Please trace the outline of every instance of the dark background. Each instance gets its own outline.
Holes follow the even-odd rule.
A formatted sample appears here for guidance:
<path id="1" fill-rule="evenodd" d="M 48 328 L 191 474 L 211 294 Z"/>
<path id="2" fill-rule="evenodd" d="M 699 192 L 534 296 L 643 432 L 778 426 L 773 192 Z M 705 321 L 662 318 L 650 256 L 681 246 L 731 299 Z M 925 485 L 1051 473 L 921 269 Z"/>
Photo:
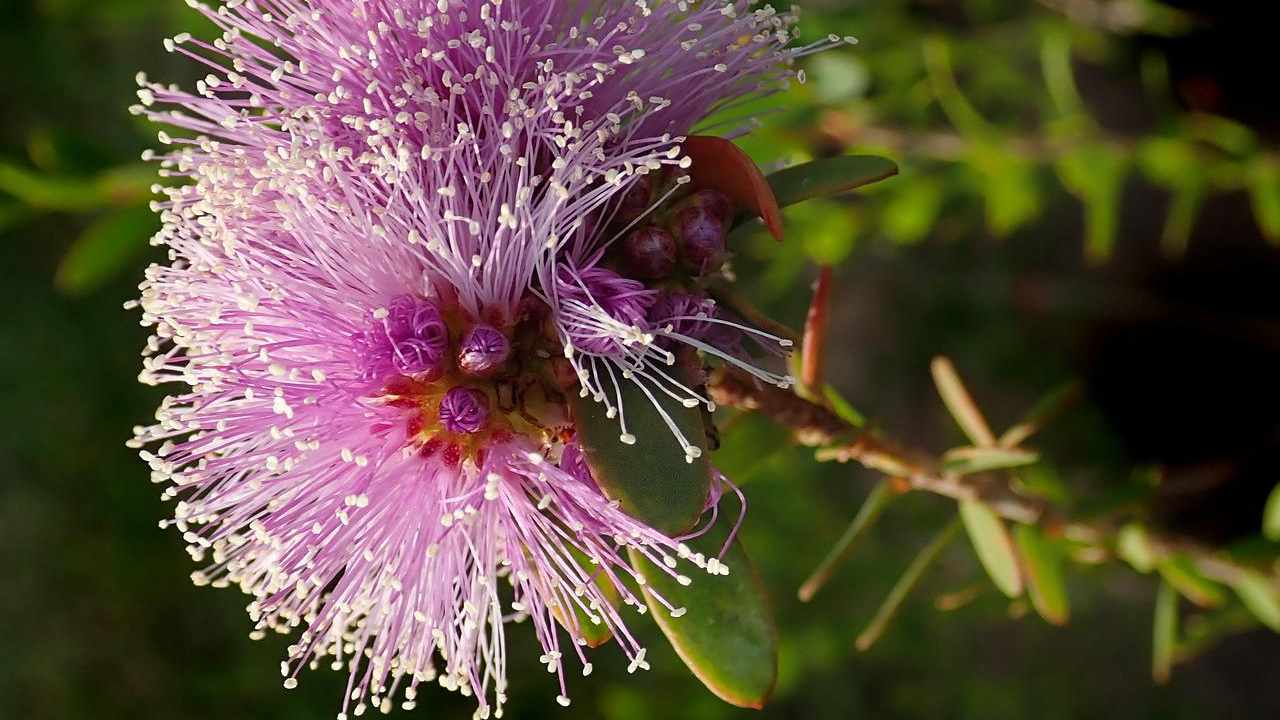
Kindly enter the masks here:
<path id="1" fill-rule="evenodd" d="M 900 161 L 902 175 L 857 198 L 812 203 L 791 213 L 788 246 L 753 241 L 739 248 L 744 285 L 792 324 L 802 320 L 813 261 L 838 265 L 830 378 L 880 429 L 912 445 L 939 452 L 961 441 L 928 381 L 930 357 L 951 355 L 999 431 L 1055 386 L 1077 377 L 1086 383 L 1086 401 L 1036 442 L 1073 497 L 1103 495 L 1144 466 L 1162 465 L 1169 479 L 1142 511 L 1150 522 L 1218 544 L 1256 535 L 1263 499 L 1276 481 L 1277 263 L 1267 181 L 1280 123 L 1272 79 L 1262 72 L 1271 31 L 1252 4 L 1126 2 L 809 0 L 802 28 L 807 36 L 855 34 L 862 42 L 808 62 L 809 83 L 793 91 L 747 146 L 765 165 L 848 150 L 879 152 Z M 342 677 L 327 670 L 308 673 L 292 693 L 279 687 L 284 638 L 249 642 L 243 595 L 191 587 L 181 542 L 156 524 L 168 511 L 125 439 L 150 416 L 162 393 L 134 382 L 146 333 L 121 305 L 133 296 L 143 267 L 163 254 L 146 245 L 148 170 L 136 161 L 154 133 L 127 113 L 138 68 L 163 81 L 193 81 L 196 70 L 162 51 L 161 37 L 201 26 L 179 0 L 4 0 L 0 10 L 0 510 L 0 718 L 323 718 L 338 712 Z M 782 647 L 780 686 L 764 717 L 978 718 L 1280 718 L 1272 675 L 1280 663 L 1280 639 L 1252 622 L 1176 668 L 1169 686 L 1150 681 L 1152 581 L 1115 562 L 1071 571 L 1072 622 L 1055 629 L 993 591 L 962 542 L 951 547 L 878 645 L 858 653 L 852 641 L 924 539 L 954 510 L 949 501 L 921 496 L 898 503 L 811 605 L 799 604 L 794 591 L 838 536 L 876 478 L 860 468 L 818 465 L 802 448 L 753 455 L 729 428 L 719 461 L 746 483 L 752 510 L 744 533 L 777 608 Z M 617 653 L 600 650 L 591 682 L 573 681 L 574 706 L 561 711 L 526 627 L 513 633 L 511 717 L 754 717 L 710 697 L 649 627 L 651 672 L 630 676 Z M 1083 191 L 1063 166 L 1095 145 L 1112 148 L 1125 165 L 1112 195 L 1088 185 L 1111 177 L 1090 160 Z M 935 60 L 944 46 L 957 84 L 988 125 L 975 131 L 948 107 Z M 424 687 L 416 717 L 470 717 L 472 701 Z M 1080 105 L 1046 68 L 1064 37 Z M 1113 231 L 1092 242 L 1088 206 L 1107 196 Z M 973 589 L 974 601 L 951 613 L 935 609 L 936 596 Z"/>

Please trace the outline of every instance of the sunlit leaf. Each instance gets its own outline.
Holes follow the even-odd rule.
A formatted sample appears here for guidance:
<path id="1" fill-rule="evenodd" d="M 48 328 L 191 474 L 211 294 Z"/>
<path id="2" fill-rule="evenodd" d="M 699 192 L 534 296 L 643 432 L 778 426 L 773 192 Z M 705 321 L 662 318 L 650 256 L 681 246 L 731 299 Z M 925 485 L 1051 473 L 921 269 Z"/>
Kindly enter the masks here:
<path id="1" fill-rule="evenodd" d="M 120 207 L 142 203 L 150 194 L 150 187 L 156 180 L 155 170 L 144 165 L 126 166 L 107 171 L 95 177 L 54 176 L 37 173 L 15 165 L 0 162 L 0 192 L 11 195 L 33 209 L 50 211 L 83 212 L 111 206 Z"/>
<path id="2" fill-rule="evenodd" d="M 1207 608 L 1218 607 L 1226 601 L 1226 594 L 1218 585 L 1204 577 L 1190 560 L 1181 556 L 1175 556 L 1161 561 L 1156 568 L 1165 581 L 1171 585 L 1181 594 L 1196 605 Z"/>
<path id="3" fill-rule="evenodd" d="M 1264 508 L 1263 533 L 1269 539 L 1275 541 L 1280 541 L 1280 483 L 1270 494 Z"/>
<path id="4" fill-rule="evenodd" d="M 1069 603 L 1062 571 L 1062 555 L 1044 535 L 1040 529 L 1029 525 L 1017 525 L 1014 530 L 1014 535 L 1026 575 L 1028 593 L 1038 614 L 1047 621 L 1056 625 L 1066 625 L 1070 614 Z"/>
<path id="5" fill-rule="evenodd" d="M 704 454 L 686 463 L 686 455 L 652 400 L 633 382 L 623 381 L 618 384 L 632 445 L 620 440 L 621 429 L 618 419 L 608 417 L 604 404 L 572 393 L 571 403 L 579 440 L 594 476 L 606 495 L 619 502 L 626 512 L 668 535 L 679 535 L 692 527 L 702 512 L 710 492 L 710 466 L 706 456 L 706 431 L 700 408 L 686 408 L 676 403 L 664 402 L 662 407 L 690 443 Z M 701 370 L 682 362 L 668 371 L 689 387 L 699 386 Z M 611 396 L 609 401 L 616 405 L 618 399 Z"/>
<path id="6" fill-rule="evenodd" d="M 684 566 L 670 572 L 653 564 L 634 549 L 629 551 L 633 565 L 640 570 L 646 581 L 645 597 L 653 616 L 679 656 L 696 676 L 718 697 L 740 707 L 761 708 L 772 693 L 777 677 L 777 635 L 763 585 L 756 570 L 739 541 L 734 540 L 722 561 L 729 570 L 729 575 L 714 575 Z M 731 519 L 735 514 L 722 509 L 721 521 L 705 534 L 687 543 L 693 551 L 714 559 L 719 555 L 733 523 Z M 671 572 L 686 572 L 689 584 L 682 584 Z M 657 594 L 677 609 L 678 617 L 658 600 Z"/>
<path id="7" fill-rule="evenodd" d="M 954 537 L 960 522 L 953 520 L 944 528 L 919 552 L 888 594 L 870 623 L 857 638 L 855 644 L 858 649 L 864 651 L 871 647 L 885 631 L 905 599 L 918 583 L 924 573 L 933 563 Z"/>
<path id="8" fill-rule="evenodd" d="M 1155 564 L 1154 555 L 1145 529 L 1141 524 L 1131 523 L 1121 528 L 1117 535 L 1116 544 L 1117 554 L 1139 572 L 1146 573 L 1150 572 Z"/>
<path id="9" fill-rule="evenodd" d="M 1121 149 L 1097 142 L 1066 153 L 1056 162 L 1056 170 L 1065 187 L 1080 199 L 1084 206 L 1086 223 L 1086 242 L 1087 256 L 1094 261 L 1104 260 L 1110 256 L 1115 243 L 1123 188 L 1130 166 L 1129 159 Z"/>
<path id="10" fill-rule="evenodd" d="M 1155 682 L 1163 684 L 1168 681 L 1173 667 L 1175 650 L 1177 646 L 1178 622 L 1177 594 L 1171 585 L 1166 582 L 1161 582 L 1158 587 L 1154 610 L 1153 633 L 1152 675 Z"/>
<path id="11" fill-rule="evenodd" d="M 159 219 L 147 207 L 136 207 L 107 214 L 90 224 L 73 243 L 61 260 L 55 276 L 56 285 L 63 291 L 76 294 L 92 291 L 129 266 L 147 250 L 149 238 L 159 227 Z"/>
<path id="12" fill-rule="evenodd" d="M 991 509 L 979 501 L 967 500 L 960 502 L 960 515 L 971 542 L 981 563 L 994 583 L 1001 592 L 1010 597 L 1017 597 L 1022 594 L 1023 585 L 1018 563 L 1008 531 L 1003 522 Z"/>
<path id="13" fill-rule="evenodd" d="M 976 173 L 985 202 L 987 223 L 996 236 L 1005 236 L 1032 220 L 1040 212 L 1042 200 L 1034 164 L 1008 150 L 999 142 L 978 142 L 973 144 L 969 158 L 969 165 Z"/>
<path id="14" fill-rule="evenodd" d="M 1253 210 L 1258 225 L 1265 237 L 1273 243 L 1280 243 L 1280 162 L 1267 158 L 1256 160 L 1249 174 L 1248 181 Z"/>
<path id="15" fill-rule="evenodd" d="M 963 384 L 950 360 L 944 357 L 936 357 L 931 364 L 932 375 L 939 393 L 949 411 L 960 427 L 975 445 L 990 447 L 997 443 L 987 423 Z"/>
<path id="16" fill-rule="evenodd" d="M 942 466 L 945 471 L 963 475 L 1022 467 L 1036 463 L 1039 459 L 1038 454 L 1021 449 L 990 447 L 966 447 L 950 450 L 942 456 Z"/>
<path id="17" fill-rule="evenodd" d="M 1280 595 L 1274 582 L 1263 574 L 1248 570 L 1233 586 L 1241 600 L 1257 619 L 1275 631 L 1280 632 Z"/>
<path id="18" fill-rule="evenodd" d="M 767 178 L 779 207 L 787 207 L 810 199 L 835 195 L 883 180 L 896 174 L 898 170 L 896 163 L 883 157 L 862 155 L 851 155 L 813 161 L 798 165 L 770 174 Z"/>

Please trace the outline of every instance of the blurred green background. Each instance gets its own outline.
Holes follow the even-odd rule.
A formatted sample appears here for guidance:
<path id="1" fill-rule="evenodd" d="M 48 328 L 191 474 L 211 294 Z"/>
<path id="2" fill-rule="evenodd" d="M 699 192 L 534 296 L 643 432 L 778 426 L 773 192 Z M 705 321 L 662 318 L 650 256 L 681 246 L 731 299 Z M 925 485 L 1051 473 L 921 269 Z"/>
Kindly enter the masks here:
<path id="1" fill-rule="evenodd" d="M 1093 398 L 1038 441 L 1057 480 L 1075 496 L 1124 489 L 1135 467 L 1183 467 L 1194 481 L 1205 461 L 1245 470 L 1150 499 L 1145 517 L 1219 544 L 1256 534 L 1265 491 L 1275 484 L 1275 334 L 1219 342 L 1211 331 L 1225 318 L 1277 319 L 1275 239 L 1280 238 L 1279 107 L 1263 67 L 1265 25 L 1246 4 L 1101 0 L 807 0 L 803 35 L 855 35 L 861 44 L 806 60 L 808 83 L 769 103 L 765 129 L 743 142 L 762 164 L 781 164 L 844 151 L 876 152 L 898 160 L 902 174 L 853 198 L 817 201 L 790 212 L 787 246 L 756 238 L 738 249 L 742 281 L 774 314 L 799 324 L 815 262 L 837 266 L 830 378 L 880 429 L 912 445 L 940 452 L 960 440 L 928 381 L 930 356 L 951 355 L 996 425 L 1007 426 L 1051 388 L 1083 376 Z M 161 37 L 201 26 L 180 0 L 5 0 L 0 9 L 0 419 L 0 718 L 326 718 L 336 714 L 343 677 L 325 670 L 305 675 L 297 691 L 281 690 L 277 668 L 286 640 L 249 641 L 242 595 L 192 588 L 182 543 L 156 526 L 168 511 L 126 441 L 130 427 L 150 417 L 161 391 L 134 383 L 145 332 L 121 303 L 134 297 L 144 264 L 164 257 L 145 242 L 154 225 L 145 207 L 154 172 L 137 160 L 155 132 L 127 113 L 139 68 L 160 81 L 193 82 L 199 69 L 162 50 Z M 746 484 L 752 510 L 744 535 L 773 596 L 782 640 L 781 674 L 775 700 L 760 716 L 784 718 L 1276 718 L 1280 705 L 1270 674 L 1280 663 L 1280 639 L 1236 613 L 1230 636 L 1180 664 L 1166 687 L 1150 681 L 1152 581 L 1116 564 L 1072 570 L 1072 624 L 1054 629 L 997 594 L 959 542 L 930 573 L 881 642 L 863 653 L 852 642 L 914 553 L 954 509 L 948 500 L 914 496 L 894 506 L 825 590 L 806 606 L 794 592 L 840 534 L 876 478 L 858 467 L 817 465 L 809 452 L 730 426 L 718 460 Z M 621 656 L 602 648 L 591 682 L 572 681 L 573 707 L 562 711 L 524 626 L 514 628 L 510 717 L 754 717 L 715 700 L 686 671 L 653 628 L 645 628 L 653 671 L 629 676 Z M 469 717 L 472 701 L 432 690 L 407 717 Z M 953 611 L 937 609 L 956 593 L 973 600 Z M 1168 311 L 1152 326 L 1152 302 Z"/>

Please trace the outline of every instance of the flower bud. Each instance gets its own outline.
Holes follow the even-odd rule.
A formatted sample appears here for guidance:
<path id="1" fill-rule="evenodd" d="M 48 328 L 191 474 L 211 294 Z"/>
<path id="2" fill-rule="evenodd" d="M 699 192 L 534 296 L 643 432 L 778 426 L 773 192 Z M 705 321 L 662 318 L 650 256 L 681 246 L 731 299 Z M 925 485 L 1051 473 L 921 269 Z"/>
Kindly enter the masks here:
<path id="1" fill-rule="evenodd" d="M 655 226 L 646 226 L 636 230 L 626 237 L 622 245 L 623 255 L 633 275 L 642 279 L 660 279 L 669 275 L 676 265 L 677 251 L 675 239 L 666 231 Z"/>
<path id="2" fill-rule="evenodd" d="M 371 379 L 397 373 L 430 382 L 442 377 L 448 359 L 449 333 L 438 309 L 432 301 L 412 295 L 402 295 L 394 298 L 384 307 L 376 308 L 371 312 L 368 327 L 354 337 L 354 345 L 361 358 L 363 374 L 366 378 Z"/>
<path id="3" fill-rule="evenodd" d="M 705 208 L 722 221 L 727 229 L 732 222 L 734 209 L 730 200 L 724 193 L 713 189 L 702 189 L 693 194 L 685 201 L 685 205 Z"/>
<path id="4" fill-rule="evenodd" d="M 442 400 L 439 409 L 439 417 L 445 429 L 455 433 L 475 433 L 484 428 L 488 420 L 490 404 L 488 395 L 482 391 L 474 388 L 459 386 L 448 391 Z"/>
<path id="5" fill-rule="evenodd" d="M 646 174 L 638 177 L 630 186 L 621 199 L 614 221 L 623 225 L 630 223 L 640 218 L 651 207 L 654 183 L 650 176 Z"/>
<path id="6" fill-rule="evenodd" d="M 678 242 L 681 256 L 685 265 L 697 274 L 706 274 L 717 269 L 724 259 L 726 246 L 727 225 L 714 210 L 700 204 L 691 204 L 679 210 L 674 216 L 672 228 Z"/>
<path id="7" fill-rule="evenodd" d="M 475 325 L 465 334 L 460 344 L 458 356 L 458 367 L 465 374 L 479 378 L 488 377 L 499 371 L 509 357 L 511 350 L 510 341 L 503 333 L 489 325 Z"/>

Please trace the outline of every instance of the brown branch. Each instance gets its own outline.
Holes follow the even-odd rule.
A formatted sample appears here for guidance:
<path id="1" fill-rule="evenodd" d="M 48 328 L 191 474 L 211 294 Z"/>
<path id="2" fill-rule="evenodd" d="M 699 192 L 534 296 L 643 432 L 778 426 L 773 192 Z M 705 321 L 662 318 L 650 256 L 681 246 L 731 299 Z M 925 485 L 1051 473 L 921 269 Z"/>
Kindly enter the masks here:
<path id="1" fill-rule="evenodd" d="M 1083 521 L 1070 519 L 1044 500 L 1021 495 L 997 473 L 964 476 L 942 470 L 940 462 L 926 453 L 904 450 L 885 439 L 856 428 L 825 407 L 779 387 L 765 383 L 734 367 L 719 367 L 711 373 L 707 387 L 711 397 L 718 405 L 758 412 L 791 431 L 799 443 L 816 448 L 818 461 L 855 462 L 893 479 L 900 492 L 923 491 L 957 500 L 980 500 L 1008 521 L 1039 525 L 1047 531 L 1111 551 L 1120 526 L 1109 521 Z M 1247 574 L 1260 571 L 1191 540 L 1148 532 L 1148 543 L 1156 563 L 1177 555 L 1186 555 L 1206 577 L 1231 585 Z"/>

